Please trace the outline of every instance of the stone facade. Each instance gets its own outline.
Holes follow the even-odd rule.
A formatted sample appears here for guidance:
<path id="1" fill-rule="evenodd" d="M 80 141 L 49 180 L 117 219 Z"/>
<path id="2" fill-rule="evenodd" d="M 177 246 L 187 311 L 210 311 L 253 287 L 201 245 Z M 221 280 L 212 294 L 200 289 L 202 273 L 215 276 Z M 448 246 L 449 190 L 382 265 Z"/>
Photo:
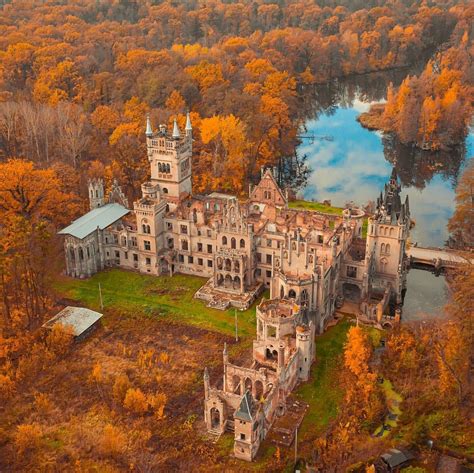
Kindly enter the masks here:
<path id="1" fill-rule="evenodd" d="M 162 124 L 155 133 L 148 118 L 146 137 L 151 179 L 142 185 L 142 197 L 134 203 L 132 211 L 103 228 L 94 229 L 85 236 L 75 236 L 64 229 L 67 274 L 77 277 L 87 277 L 107 267 L 121 267 L 155 275 L 182 273 L 208 278 L 208 282 L 195 294 L 211 306 L 223 309 L 232 306 L 241 309 L 248 308 L 265 287 L 270 290 L 270 299 L 292 299 L 312 315 L 317 332 L 321 332 L 334 313 L 336 304 L 345 298 L 360 304 L 361 311 L 368 317 L 381 322 L 383 316 L 398 309 L 403 301 L 407 271 L 405 247 L 410 225 L 408 200 L 401 204 L 399 187 L 395 173 L 378 199 L 375 214 L 368 218 L 367 238 L 363 237 L 364 212 L 356 208 L 346 209 L 341 216 L 290 208 L 285 193 L 279 188 L 270 170 L 263 170 L 259 184 L 251 188 L 247 200 L 216 192 L 206 195 L 191 195 L 192 127 L 188 116 L 185 132 L 181 133 L 176 124 L 170 134 Z M 114 202 L 126 206 L 126 201 L 116 183 L 106 199 L 102 180 L 90 182 L 89 193 L 92 213 Z"/>
<path id="2" fill-rule="evenodd" d="M 205 403 L 204 412 L 207 430 L 219 434 L 227 430 L 234 432 L 234 455 L 238 458 L 250 461 L 255 457 L 261 442 L 266 436 L 276 417 L 284 414 L 287 408 L 286 402 L 289 395 L 299 381 L 306 381 L 309 376 L 309 371 L 315 356 L 315 326 L 307 315 L 307 310 L 296 304 L 293 299 L 284 299 L 263 300 L 257 307 L 257 337 L 253 344 L 252 361 L 246 366 L 241 366 L 230 363 L 226 346 L 223 352 L 224 375 L 222 379 L 215 387 L 211 387 L 207 368 L 204 375 L 205 393 Z"/>
<path id="3" fill-rule="evenodd" d="M 141 185 L 142 197 L 133 204 L 133 212 L 126 209 L 128 203 L 115 182 L 106 200 L 102 180 L 91 181 L 89 189 L 91 211 L 60 232 L 65 234 L 66 271 L 72 277 L 87 277 L 107 267 L 119 267 L 159 276 L 180 273 L 200 276 L 209 279 L 194 296 L 206 301 L 209 306 L 222 309 L 232 306 L 242 310 L 248 308 L 265 288 L 269 289 L 271 299 L 261 302 L 257 309 L 257 338 L 254 342 L 251 362 L 247 367 L 231 364 L 224 348 L 224 375 L 221 383 L 213 387 L 205 370 L 205 418 L 208 430 L 219 433 L 231 428 L 235 433 L 234 453 L 239 459 L 252 460 L 276 417 L 284 413 L 286 399 L 297 383 L 308 379 L 315 351 L 314 344 L 315 333 L 323 331 L 339 305 L 346 299 L 356 303 L 361 316 L 380 324 L 389 323 L 400 314 L 406 285 L 407 263 L 405 248 L 410 226 L 408 197 L 402 205 L 397 177 L 394 173 L 377 201 L 375 213 L 368 217 L 359 208 L 347 208 L 339 215 L 289 208 L 286 194 L 278 186 L 270 170 L 263 170 L 259 184 L 250 188 L 248 199 L 242 200 L 234 196 L 214 192 L 208 195 L 192 195 L 192 127 L 188 116 L 184 135 L 175 123 L 171 135 L 162 124 L 155 133 L 148 118 L 146 136 L 151 180 Z M 364 237 L 364 222 L 368 227 Z"/>

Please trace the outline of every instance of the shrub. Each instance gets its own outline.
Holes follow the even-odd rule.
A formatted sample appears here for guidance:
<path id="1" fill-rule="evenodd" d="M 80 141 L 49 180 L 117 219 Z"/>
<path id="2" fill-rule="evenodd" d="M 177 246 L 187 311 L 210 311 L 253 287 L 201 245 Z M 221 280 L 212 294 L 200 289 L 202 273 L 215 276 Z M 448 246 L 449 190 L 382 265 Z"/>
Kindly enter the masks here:
<path id="1" fill-rule="evenodd" d="M 124 453 L 127 447 L 127 438 L 124 432 L 119 428 L 111 424 L 107 424 L 103 430 L 103 434 L 100 440 L 100 449 L 102 454 L 108 456 L 113 456 L 118 455 Z"/>
<path id="2" fill-rule="evenodd" d="M 22 454 L 29 450 L 33 450 L 39 447 L 41 443 L 42 431 L 38 424 L 21 424 L 17 426 L 17 428 L 14 437 L 14 442 L 18 453 Z"/>
<path id="3" fill-rule="evenodd" d="M 143 414 L 148 411 L 149 405 L 148 401 L 146 397 L 143 392 L 139 389 L 129 388 L 126 393 L 125 398 L 123 404 L 125 408 L 132 412 L 136 414 Z"/>
<path id="4" fill-rule="evenodd" d="M 114 383 L 113 388 L 113 397 L 118 403 L 122 404 L 127 392 L 131 386 L 129 378 L 126 374 L 122 374 L 117 376 Z"/>

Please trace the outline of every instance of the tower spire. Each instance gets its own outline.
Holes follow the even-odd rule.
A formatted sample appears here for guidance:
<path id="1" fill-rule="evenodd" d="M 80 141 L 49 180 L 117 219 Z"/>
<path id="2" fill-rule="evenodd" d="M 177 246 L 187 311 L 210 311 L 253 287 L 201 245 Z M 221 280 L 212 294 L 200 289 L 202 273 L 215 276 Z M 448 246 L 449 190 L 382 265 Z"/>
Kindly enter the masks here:
<path id="1" fill-rule="evenodd" d="M 189 112 L 187 112 L 186 115 L 186 119 L 185 132 L 186 136 L 192 137 L 192 126 Z"/>
<path id="2" fill-rule="evenodd" d="M 172 137 L 176 139 L 180 138 L 180 132 L 177 123 L 176 119 L 175 118 L 174 121 Z"/>
<path id="3" fill-rule="evenodd" d="M 145 133 L 147 137 L 151 137 L 153 135 L 153 131 L 151 123 L 150 115 L 148 114 L 147 113 L 146 122 L 146 133 Z"/>

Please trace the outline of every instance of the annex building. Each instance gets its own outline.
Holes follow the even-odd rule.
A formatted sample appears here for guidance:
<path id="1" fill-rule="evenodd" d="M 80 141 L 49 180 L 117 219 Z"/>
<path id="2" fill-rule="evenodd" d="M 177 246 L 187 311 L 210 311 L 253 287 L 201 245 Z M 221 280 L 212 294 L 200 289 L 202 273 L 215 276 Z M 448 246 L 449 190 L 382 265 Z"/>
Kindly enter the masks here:
<path id="1" fill-rule="evenodd" d="M 148 117 L 146 132 L 147 152 L 150 165 L 150 180 L 141 185 L 142 196 L 131 209 L 116 182 L 106 198 L 102 179 L 89 183 L 90 211 L 60 232 L 64 237 L 67 275 L 80 278 L 88 277 L 105 268 L 118 267 L 158 276 L 179 273 L 201 276 L 208 280 L 194 295 L 216 309 L 247 309 L 266 288 L 270 290 L 270 300 L 261 302 L 257 310 L 257 337 L 253 347 L 253 361 L 250 366 L 238 367 L 230 364 L 224 352 L 224 378 L 219 386 L 212 387 L 206 374 L 205 417 L 209 430 L 222 432 L 231 427 L 235 434 L 235 455 L 251 461 L 278 412 L 284 412 L 286 398 L 298 381 L 307 379 L 310 365 L 314 358 L 314 335 L 323 331 L 344 298 L 357 304 L 361 316 L 381 324 L 390 323 L 394 315 L 399 317 L 406 287 L 407 261 L 405 249 L 410 227 L 408 196 L 403 204 L 395 171 L 377 199 L 375 212 L 371 216 L 357 208 L 347 208 L 339 215 L 290 208 L 286 194 L 277 184 L 270 170 L 262 170 L 260 183 L 250 188 L 247 199 L 216 192 L 196 196 L 192 192 L 192 126 L 188 115 L 184 132 L 174 123 L 171 134 L 163 124 L 154 132 Z"/>

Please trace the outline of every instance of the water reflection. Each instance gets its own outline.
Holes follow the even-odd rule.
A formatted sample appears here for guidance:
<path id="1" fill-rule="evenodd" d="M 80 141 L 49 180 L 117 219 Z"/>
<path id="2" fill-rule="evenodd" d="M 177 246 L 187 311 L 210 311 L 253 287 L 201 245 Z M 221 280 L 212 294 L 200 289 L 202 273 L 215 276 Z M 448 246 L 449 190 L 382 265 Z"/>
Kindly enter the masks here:
<path id="1" fill-rule="evenodd" d="M 453 151 L 432 153 L 404 146 L 391 137 L 364 129 L 356 120 L 360 113 L 369 110 L 371 103 L 383 101 L 389 80 L 397 84 L 408 73 L 404 70 L 399 77 L 379 75 L 360 78 L 355 82 L 337 83 L 317 88 L 306 104 L 307 110 L 302 110 L 311 118 L 306 121 L 303 134 L 315 139 L 303 139 L 297 151 L 298 155 L 307 157 L 307 164 L 312 171 L 307 177 L 307 184 L 300 193 L 305 199 L 318 201 L 331 200 L 334 205 L 341 206 L 351 200 L 362 206 L 375 199 L 391 174 L 392 166 L 396 167 L 402 186 L 402 194 L 409 193 L 411 214 L 416 224 L 411 233 L 411 242 L 418 242 L 420 246 L 443 246 L 448 236 L 446 225 L 454 210 L 455 187 L 467 157 L 471 157 L 474 149 L 474 134 L 469 135 L 465 146 Z M 408 290 L 405 298 L 403 315 L 406 321 L 442 315 L 442 309 L 447 299 L 447 287 L 444 277 L 437 277 L 425 271 L 411 270 L 408 277 Z"/>
<path id="2" fill-rule="evenodd" d="M 356 119 L 361 112 L 368 110 L 371 104 L 355 98 L 349 108 L 338 108 L 329 115 L 324 114 L 306 123 L 307 135 L 315 135 L 315 141 L 304 140 L 298 149 L 299 154 L 308 156 L 307 162 L 312 170 L 302 194 L 305 199 L 323 200 L 328 199 L 335 205 L 341 206 L 351 200 L 361 205 L 374 200 L 389 177 L 394 164 L 399 174 L 404 192 L 409 194 L 412 214 L 417 226 L 412 233 L 412 241 L 424 246 L 442 246 L 448 237 L 446 224 L 454 209 L 454 191 L 458 176 L 466 154 L 466 149 L 462 148 L 450 153 L 430 153 L 418 151 L 400 144 L 392 138 L 385 138 L 381 133 L 369 131 L 360 126 Z M 470 149 L 474 140 L 472 135 L 467 143 Z M 331 137 L 330 141 L 320 137 Z"/>

